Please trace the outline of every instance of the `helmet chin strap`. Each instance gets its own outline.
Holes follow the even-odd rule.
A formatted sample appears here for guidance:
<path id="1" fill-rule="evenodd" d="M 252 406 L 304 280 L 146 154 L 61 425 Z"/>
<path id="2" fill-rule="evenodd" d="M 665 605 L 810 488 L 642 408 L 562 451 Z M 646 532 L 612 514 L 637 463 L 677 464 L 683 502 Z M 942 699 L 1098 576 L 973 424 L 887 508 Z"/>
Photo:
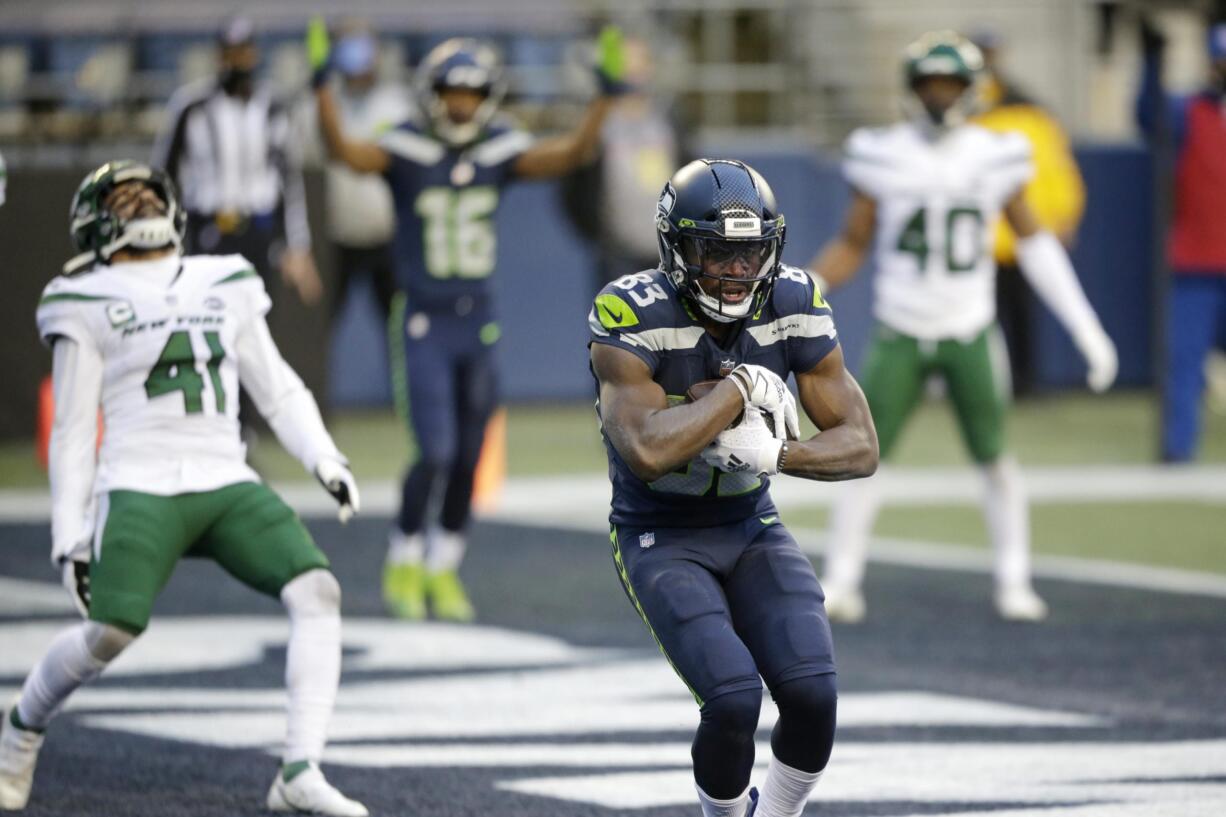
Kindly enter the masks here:
<path id="1" fill-rule="evenodd" d="M 445 106 L 439 101 L 432 112 L 434 123 L 435 133 L 450 145 L 458 147 L 472 142 L 480 132 L 480 124 L 474 120 L 463 123 L 456 123 L 450 119 Z"/>
<path id="2" fill-rule="evenodd" d="M 453 147 L 461 147 L 475 141 L 485 127 L 493 118 L 497 110 L 499 102 L 494 96 L 490 96 L 481 102 L 470 121 L 457 123 L 451 119 L 446 107 L 437 93 L 430 105 L 430 113 L 435 133 Z"/>
<path id="3" fill-rule="evenodd" d="M 761 282 L 756 282 L 743 303 L 730 306 L 724 303 L 722 299 L 708 294 L 695 281 L 692 286 L 686 287 L 683 291 L 688 291 L 688 295 L 708 318 L 720 323 L 732 323 L 749 317 L 753 310 L 754 300 Z M 684 270 L 687 266 L 683 256 L 674 249 L 674 264 L 676 269 Z M 768 265 L 774 263 L 774 253 L 767 262 Z M 737 310 L 732 314 L 729 309 Z"/>
<path id="4" fill-rule="evenodd" d="M 125 224 L 122 234 L 116 239 L 96 251 L 88 251 L 73 257 L 63 267 L 63 274 L 68 275 L 78 272 L 100 258 L 107 263 L 116 251 L 124 248 L 143 249 L 161 249 L 171 245 L 178 252 L 182 252 L 182 243 L 175 227 L 173 218 L 168 215 L 149 218 L 135 219 Z"/>
<path id="5" fill-rule="evenodd" d="M 954 128 L 966 123 L 968 119 L 967 111 L 957 102 L 940 113 L 939 117 L 930 109 L 926 106 L 914 92 L 910 91 L 903 102 L 903 109 L 906 116 L 932 138 L 939 138 Z"/>

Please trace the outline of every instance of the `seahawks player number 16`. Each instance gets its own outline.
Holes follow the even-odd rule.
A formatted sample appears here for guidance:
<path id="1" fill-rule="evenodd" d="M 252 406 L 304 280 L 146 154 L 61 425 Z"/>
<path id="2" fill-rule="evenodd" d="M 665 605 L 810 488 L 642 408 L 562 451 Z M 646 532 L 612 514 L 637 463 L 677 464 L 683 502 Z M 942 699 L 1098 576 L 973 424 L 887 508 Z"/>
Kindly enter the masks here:
<path id="1" fill-rule="evenodd" d="M 426 267 L 431 276 L 437 278 L 486 278 L 494 270 L 496 235 L 490 217 L 497 207 L 498 191 L 489 185 L 456 190 L 448 187 L 430 187 L 420 192 L 415 203 L 416 213 L 423 219 Z"/>

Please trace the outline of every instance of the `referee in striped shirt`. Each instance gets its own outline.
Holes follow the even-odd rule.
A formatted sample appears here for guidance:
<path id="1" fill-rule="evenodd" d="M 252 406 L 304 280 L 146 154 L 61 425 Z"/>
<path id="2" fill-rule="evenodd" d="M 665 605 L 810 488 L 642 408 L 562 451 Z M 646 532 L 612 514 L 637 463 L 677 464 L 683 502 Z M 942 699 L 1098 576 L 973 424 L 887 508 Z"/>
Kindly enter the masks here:
<path id="1" fill-rule="evenodd" d="M 253 262 L 267 283 L 271 269 L 279 269 L 283 283 L 296 291 L 303 303 L 314 304 L 324 293 L 311 253 L 303 180 L 288 110 L 254 79 L 261 58 L 250 21 L 238 17 L 225 27 L 219 37 L 220 72 L 217 79 L 182 87 L 171 97 L 168 122 L 154 145 L 153 164 L 165 168 L 177 184 L 188 217 L 187 252 L 215 254 L 240 253 Z"/>

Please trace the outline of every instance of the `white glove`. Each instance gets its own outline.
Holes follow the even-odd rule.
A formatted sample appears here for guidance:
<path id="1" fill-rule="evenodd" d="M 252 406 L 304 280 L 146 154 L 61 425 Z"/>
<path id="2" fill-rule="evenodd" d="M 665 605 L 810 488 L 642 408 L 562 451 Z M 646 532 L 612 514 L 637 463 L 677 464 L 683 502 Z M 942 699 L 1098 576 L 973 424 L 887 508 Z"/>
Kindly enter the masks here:
<path id="1" fill-rule="evenodd" d="M 700 459 L 727 473 L 750 472 L 762 476 L 770 476 L 778 473 L 778 463 L 783 441 L 775 436 L 767 426 L 761 412 L 756 407 L 746 406 L 743 422 L 722 432 L 700 453 Z"/>
<path id="2" fill-rule="evenodd" d="M 85 619 L 89 618 L 90 594 L 89 562 L 87 555 L 84 561 L 72 558 L 65 558 L 60 561 L 62 584 L 68 592 L 77 611 Z"/>
<path id="3" fill-rule="evenodd" d="M 345 461 L 329 458 L 323 458 L 316 464 L 315 475 L 321 484 L 338 503 L 338 519 L 344 525 L 360 510 L 360 499 L 357 485 L 353 475 Z"/>
<path id="4" fill-rule="evenodd" d="M 1078 348 L 1088 364 L 1087 383 L 1094 392 L 1101 393 L 1109 389 L 1115 380 L 1118 372 L 1118 356 L 1114 343 L 1105 332 L 1100 329 L 1094 332 L 1087 332 L 1075 339 Z"/>
<path id="5" fill-rule="evenodd" d="M 728 376 L 741 392 L 747 407 L 754 407 L 771 416 L 773 421 L 774 436 L 781 439 L 799 439 L 799 428 L 796 401 L 783 379 L 766 367 L 752 364 L 740 364 Z"/>

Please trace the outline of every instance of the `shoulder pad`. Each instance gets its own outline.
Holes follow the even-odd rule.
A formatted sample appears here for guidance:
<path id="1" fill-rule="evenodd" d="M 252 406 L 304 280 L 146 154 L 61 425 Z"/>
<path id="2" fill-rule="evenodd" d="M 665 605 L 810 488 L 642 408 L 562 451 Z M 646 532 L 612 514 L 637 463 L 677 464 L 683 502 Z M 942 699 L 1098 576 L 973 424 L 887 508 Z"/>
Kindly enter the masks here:
<path id="1" fill-rule="evenodd" d="M 1000 162 L 1031 162 L 1033 158 L 1033 149 L 1030 141 L 1022 132 L 1009 131 L 995 134 L 998 147 L 998 154 Z"/>
<path id="2" fill-rule="evenodd" d="M 1032 178 L 1034 171 L 1031 143 L 1025 135 L 1019 132 L 995 132 L 976 127 L 979 138 L 977 149 L 979 167 L 993 188 L 1000 191 L 1001 196 L 1006 196 L 1025 184 Z"/>
<path id="3" fill-rule="evenodd" d="M 106 279 L 95 273 L 83 273 L 72 276 L 56 276 L 44 289 L 36 308 L 36 320 L 41 338 L 48 343 L 56 336 L 65 336 L 81 342 L 91 337 L 91 328 L 104 312 L 111 325 L 118 326 L 130 320 L 133 314 L 130 301 L 108 287 Z"/>
<path id="4" fill-rule="evenodd" d="M 470 154 L 474 162 L 481 165 L 490 166 L 498 165 L 512 159 L 527 150 L 533 144 L 533 137 L 526 131 L 516 128 L 494 126 L 486 130 L 486 137 L 472 149 Z"/>
<path id="5" fill-rule="evenodd" d="M 594 332 L 630 331 L 635 332 L 661 327 L 675 321 L 680 296 L 659 270 L 628 275 L 606 285 L 594 300 L 592 315 L 592 328 Z"/>
<path id="6" fill-rule="evenodd" d="M 786 264 L 781 266 L 771 298 L 772 304 L 777 315 L 812 313 L 816 311 L 829 312 L 830 308 L 810 275 L 803 269 Z"/>
<path id="7" fill-rule="evenodd" d="M 413 163 L 427 166 L 437 164 L 446 154 L 446 148 L 440 141 L 425 133 L 413 120 L 407 120 L 384 132 L 378 139 L 379 146 L 395 156 Z"/>
<path id="8" fill-rule="evenodd" d="M 849 160 L 863 159 L 875 161 L 888 160 L 892 156 L 891 143 L 895 141 L 895 130 L 887 127 L 863 127 L 857 129 L 850 134 L 845 143 L 844 150 L 845 157 Z"/>
<path id="9" fill-rule="evenodd" d="M 228 255 L 200 255 L 184 256 L 182 260 L 184 274 L 194 278 L 207 280 L 207 286 L 217 286 L 253 280 L 263 282 L 253 264 L 240 254 Z"/>
<path id="10" fill-rule="evenodd" d="M 226 300 L 236 305 L 239 313 L 244 320 L 252 316 L 266 314 L 271 307 L 271 300 L 267 293 L 263 279 L 251 263 L 241 254 L 220 256 L 190 256 L 184 258 L 185 273 L 200 277 L 204 287 L 234 294 Z"/>
<path id="11" fill-rule="evenodd" d="M 873 197 L 879 197 L 889 186 L 894 175 L 905 162 L 899 149 L 897 131 L 893 129 L 879 128 L 862 128 L 853 132 L 847 141 L 842 169 L 843 175 L 853 187 Z"/>
<path id="12" fill-rule="evenodd" d="M 107 281 L 101 273 L 105 268 L 94 267 L 89 270 L 69 276 L 61 275 L 55 277 L 45 286 L 40 298 L 39 306 L 49 303 L 81 302 L 111 300 L 123 297 L 119 294 L 107 292 Z"/>

